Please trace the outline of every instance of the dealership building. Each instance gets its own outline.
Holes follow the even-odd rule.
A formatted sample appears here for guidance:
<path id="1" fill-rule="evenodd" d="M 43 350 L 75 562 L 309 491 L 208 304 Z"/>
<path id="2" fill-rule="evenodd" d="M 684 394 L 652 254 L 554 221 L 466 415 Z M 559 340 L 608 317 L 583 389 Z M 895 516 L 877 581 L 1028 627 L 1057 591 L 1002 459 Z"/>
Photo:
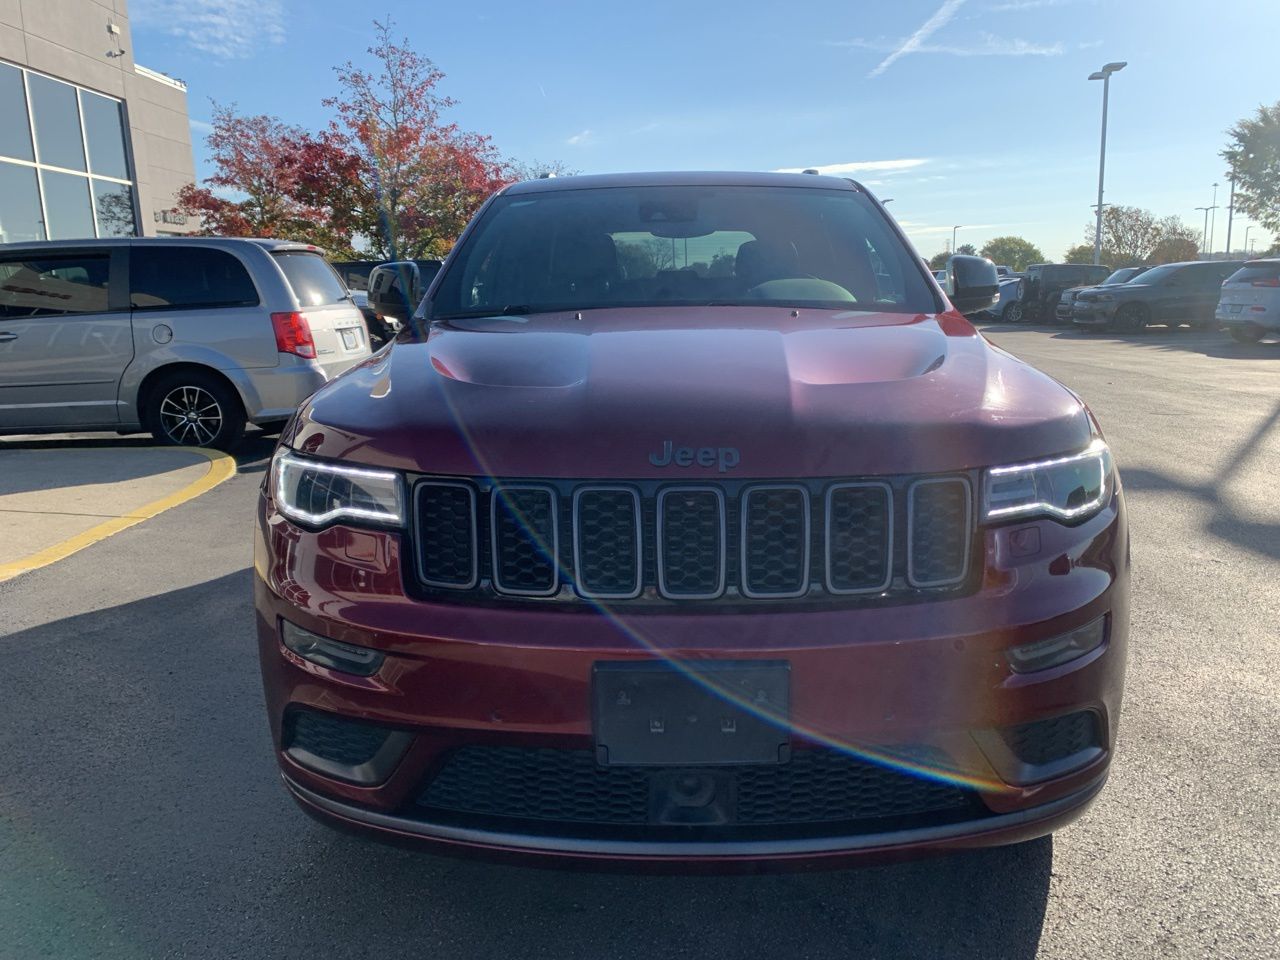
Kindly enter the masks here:
<path id="1" fill-rule="evenodd" d="M 135 63 L 125 0 L 0 0 L 0 242 L 187 233 L 198 225 L 172 213 L 177 191 L 195 180 L 185 84 Z"/>

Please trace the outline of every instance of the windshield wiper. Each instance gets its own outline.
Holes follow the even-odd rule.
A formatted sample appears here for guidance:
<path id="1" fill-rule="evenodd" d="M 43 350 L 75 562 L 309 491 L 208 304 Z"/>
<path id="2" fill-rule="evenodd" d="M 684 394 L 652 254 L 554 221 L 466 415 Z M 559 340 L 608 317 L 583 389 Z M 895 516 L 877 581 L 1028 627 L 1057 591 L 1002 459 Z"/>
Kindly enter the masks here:
<path id="1" fill-rule="evenodd" d="M 537 312 L 549 312 L 543 308 L 536 308 L 527 304 L 520 304 L 516 305 L 507 305 L 500 308 L 460 312 L 436 315 L 430 319 L 437 320 L 449 320 L 522 315 Z"/>

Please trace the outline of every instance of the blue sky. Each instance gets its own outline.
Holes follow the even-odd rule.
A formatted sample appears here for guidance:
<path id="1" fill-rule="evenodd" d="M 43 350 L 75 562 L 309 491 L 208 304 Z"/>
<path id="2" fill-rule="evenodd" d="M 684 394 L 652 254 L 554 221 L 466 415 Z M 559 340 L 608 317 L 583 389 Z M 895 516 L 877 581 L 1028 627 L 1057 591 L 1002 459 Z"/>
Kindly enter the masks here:
<path id="1" fill-rule="evenodd" d="M 137 61 L 187 81 L 198 172 L 207 173 L 202 126 L 212 100 L 317 129 L 328 120 L 320 101 L 336 89 L 333 66 L 366 59 L 373 17 L 389 11 L 404 34 L 446 73 L 442 92 L 460 101 L 448 118 L 493 137 L 503 153 L 524 159 L 560 160 L 584 173 L 660 169 L 763 169 L 841 166 L 883 198 L 925 256 L 942 249 L 956 223 L 961 244 L 1010 233 L 1026 236 L 1054 260 L 1081 237 L 1095 199 L 1102 84 L 1085 78 L 1108 60 L 1130 64 L 1111 84 L 1106 200 L 1178 215 L 1197 230 L 1219 180 L 1216 247 L 1225 241 L 1227 187 L 1220 158 L 1226 128 L 1264 102 L 1280 101 L 1280 1 L 1263 0 L 919 0 L 782 3 L 761 0 L 650 2 L 439 3 L 434 0 L 383 0 L 374 7 L 346 0 L 129 0 Z M 1256 227 L 1250 235 L 1263 248 L 1267 235 Z M 1239 244 L 1244 227 L 1237 218 L 1233 239 Z"/>

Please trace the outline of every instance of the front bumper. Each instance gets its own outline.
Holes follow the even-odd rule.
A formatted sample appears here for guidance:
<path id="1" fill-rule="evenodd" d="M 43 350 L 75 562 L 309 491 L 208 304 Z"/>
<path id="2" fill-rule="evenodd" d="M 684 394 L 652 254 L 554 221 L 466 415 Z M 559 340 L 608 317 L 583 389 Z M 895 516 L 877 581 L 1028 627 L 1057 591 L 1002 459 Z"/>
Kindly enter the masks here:
<path id="1" fill-rule="evenodd" d="M 1077 300 L 1072 307 L 1072 323 L 1083 326 L 1105 326 L 1110 325 L 1115 316 L 1117 305 L 1114 301 L 1108 302 L 1084 302 Z"/>
<path id="2" fill-rule="evenodd" d="M 1107 510 L 1074 529 L 1040 520 L 985 531 L 985 576 L 977 592 L 932 603 L 759 613 L 582 611 L 523 605 L 478 607 L 411 600 L 401 581 L 400 535 L 336 527 L 315 534 L 295 527 L 261 501 L 255 551 L 257 626 L 268 712 L 281 769 L 292 794 L 310 812 L 337 825 L 453 852 L 635 862 L 832 862 L 1014 842 L 1046 833 L 1079 815 L 1103 784 L 1114 744 L 1121 699 L 1128 625 L 1128 540 L 1122 496 L 1117 492 Z M 591 677 L 597 660 L 781 659 L 790 663 L 795 751 L 833 751 L 901 777 L 952 786 L 970 805 L 946 817 L 754 831 L 611 830 L 589 825 L 463 814 L 436 816 L 420 799 L 458 751 L 472 747 L 536 751 L 586 751 L 593 748 Z M 397 731 L 405 745 L 374 783 L 361 784 L 326 773 L 288 750 L 290 714 L 308 709 Z M 1081 712 L 1096 718 L 1099 744 L 1076 764 L 1029 770 L 999 746 L 1001 729 Z M 329 638 L 383 650 L 387 663 L 371 678 L 341 674 L 302 659 L 283 647 L 278 633 L 281 618 Z M 1013 674 L 1003 653 L 1009 647 L 1065 632 L 1109 616 L 1108 641 L 1080 659 L 1033 674 Z"/>

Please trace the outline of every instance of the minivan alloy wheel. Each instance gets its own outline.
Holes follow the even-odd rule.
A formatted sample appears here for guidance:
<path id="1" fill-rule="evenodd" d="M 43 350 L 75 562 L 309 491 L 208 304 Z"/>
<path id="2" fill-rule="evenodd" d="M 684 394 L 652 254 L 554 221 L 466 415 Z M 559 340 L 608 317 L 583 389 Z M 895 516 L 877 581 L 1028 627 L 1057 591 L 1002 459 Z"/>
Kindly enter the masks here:
<path id="1" fill-rule="evenodd" d="M 161 399 L 159 410 L 161 425 L 167 435 L 176 445 L 206 445 L 213 441 L 221 430 L 223 422 L 223 412 L 216 398 L 199 386 L 183 385 L 172 390 Z"/>

